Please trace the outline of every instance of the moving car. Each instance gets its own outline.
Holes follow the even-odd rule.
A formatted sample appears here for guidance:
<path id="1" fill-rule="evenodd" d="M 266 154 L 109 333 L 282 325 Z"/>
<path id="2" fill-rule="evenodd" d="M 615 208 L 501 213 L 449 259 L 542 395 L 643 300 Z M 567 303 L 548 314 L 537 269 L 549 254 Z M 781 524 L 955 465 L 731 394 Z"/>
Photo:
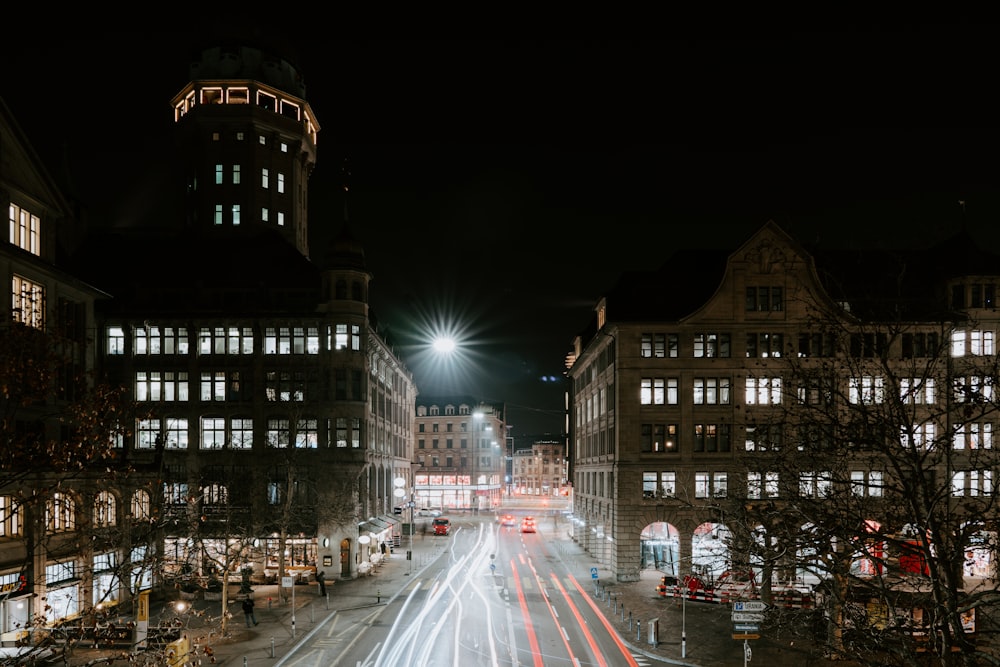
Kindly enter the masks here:
<path id="1" fill-rule="evenodd" d="M 534 517 L 528 516 L 521 520 L 520 532 L 525 533 L 536 533 L 536 523 Z"/>
<path id="2" fill-rule="evenodd" d="M 441 515 L 441 511 L 437 509 L 433 508 L 422 508 L 417 511 L 417 516 L 432 517 L 437 517 Z"/>
<path id="3" fill-rule="evenodd" d="M 451 527 L 450 520 L 446 517 L 436 517 L 432 522 L 435 535 L 448 535 Z"/>
<path id="4" fill-rule="evenodd" d="M 510 514 L 500 516 L 500 524 L 503 526 L 508 526 L 512 527 L 516 525 L 516 520 L 514 516 Z"/>

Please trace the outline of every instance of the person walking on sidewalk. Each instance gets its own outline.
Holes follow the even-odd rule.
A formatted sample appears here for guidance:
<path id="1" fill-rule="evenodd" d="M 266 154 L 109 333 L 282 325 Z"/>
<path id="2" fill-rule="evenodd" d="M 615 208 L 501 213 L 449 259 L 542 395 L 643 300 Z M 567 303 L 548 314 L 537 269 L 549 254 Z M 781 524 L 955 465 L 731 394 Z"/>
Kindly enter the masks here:
<path id="1" fill-rule="evenodd" d="M 254 608 L 255 604 L 252 598 L 248 596 L 244 600 L 242 604 L 242 608 L 245 615 L 247 627 L 251 627 L 251 621 L 254 626 L 258 625 L 258 621 L 255 617 Z"/>
<path id="2" fill-rule="evenodd" d="M 320 597 L 326 597 L 325 577 L 325 573 L 323 570 L 319 570 L 316 576 L 316 580 L 319 585 Z"/>

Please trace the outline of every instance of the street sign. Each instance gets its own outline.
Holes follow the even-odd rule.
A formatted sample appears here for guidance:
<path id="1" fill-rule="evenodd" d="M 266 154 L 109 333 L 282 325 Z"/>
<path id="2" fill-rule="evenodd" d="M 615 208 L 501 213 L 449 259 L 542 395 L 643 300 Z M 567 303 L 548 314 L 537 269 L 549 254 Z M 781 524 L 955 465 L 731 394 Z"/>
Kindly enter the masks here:
<path id="1" fill-rule="evenodd" d="M 590 570 L 592 580 L 593 579 L 598 579 L 598 568 L 593 566 Z"/>
<path id="2" fill-rule="evenodd" d="M 739 623 L 734 623 L 733 628 L 733 632 L 736 633 L 742 632 L 746 633 L 750 633 L 759 632 L 760 628 L 759 624 Z"/>
<path id="3" fill-rule="evenodd" d="M 760 634 L 754 634 L 734 633 L 732 636 L 733 639 L 740 640 L 755 640 L 760 639 Z"/>
<path id="4" fill-rule="evenodd" d="M 735 601 L 733 604 L 733 612 L 763 612 L 769 609 L 769 605 L 761 601 Z"/>
<path id="5" fill-rule="evenodd" d="M 763 613 L 743 612 L 732 612 L 732 622 L 751 622 L 758 623 L 764 621 L 765 617 Z"/>

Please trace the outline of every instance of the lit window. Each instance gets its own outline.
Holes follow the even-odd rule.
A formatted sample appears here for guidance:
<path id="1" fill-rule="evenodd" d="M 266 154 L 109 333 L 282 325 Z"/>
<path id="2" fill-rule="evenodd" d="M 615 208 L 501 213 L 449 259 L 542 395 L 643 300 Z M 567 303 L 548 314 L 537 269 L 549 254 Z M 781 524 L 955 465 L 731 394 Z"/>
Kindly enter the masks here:
<path id="1" fill-rule="evenodd" d="M 883 476 L 881 471 L 874 471 L 854 470 L 850 472 L 851 486 L 851 494 L 860 497 L 868 496 L 871 497 L 882 497 Z"/>
<path id="2" fill-rule="evenodd" d="M 289 445 L 289 421 L 286 419 L 268 419 L 267 441 L 267 445 L 271 447 L 280 448 L 287 448 Z"/>
<path id="3" fill-rule="evenodd" d="M 0 537 L 9 537 L 21 535 L 23 531 L 23 525 L 20 504 L 15 496 L 7 495 L 0 497 Z"/>
<path id="4" fill-rule="evenodd" d="M 935 400 L 935 382 L 933 378 L 900 378 L 900 391 L 903 402 L 907 404 L 933 404 Z"/>
<path id="5" fill-rule="evenodd" d="M 966 332 L 962 330 L 953 331 L 951 337 L 951 355 L 954 357 L 960 357 L 965 355 L 966 351 Z"/>
<path id="6" fill-rule="evenodd" d="M 131 501 L 131 514 L 134 520 L 142 520 L 149 519 L 151 515 L 151 498 L 149 493 L 144 490 L 136 490 L 133 494 Z"/>
<path id="7" fill-rule="evenodd" d="M 118 326 L 112 326 L 107 328 L 107 350 L 109 355 L 121 355 L 125 353 L 125 336 L 123 328 Z"/>
<path id="8" fill-rule="evenodd" d="M 281 142 L 280 148 L 281 152 L 286 153 L 287 153 L 288 149 L 288 144 L 284 142 Z"/>
<path id="9" fill-rule="evenodd" d="M 201 372 L 201 390 L 200 394 L 201 400 L 206 402 L 213 401 L 226 401 L 226 373 L 222 371 L 214 372 Z"/>
<path id="10" fill-rule="evenodd" d="M 269 188 L 269 172 L 268 168 L 262 168 L 261 173 L 261 187 L 265 189 Z"/>
<path id="11" fill-rule="evenodd" d="M 910 427 L 901 427 L 900 434 L 900 442 L 903 447 L 925 450 L 929 450 L 935 445 L 934 440 L 936 432 L 934 423 L 915 424 Z"/>
<path id="12" fill-rule="evenodd" d="M 75 501 L 69 496 L 63 493 L 57 492 L 46 502 L 46 527 L 49 532 L 63 532 L 75 530 L 75 516 L 76 510 Z"/>
<path id="13" fill-rule="evenodd" d="M 257 138 L 259 138 L 259 144 L 262 145 L 266 145 L 266 137 L 262 135 L 261 135 Z"/>
<path id="14" fill-rule="evenodd" d="M 161 427 L 160 419 L 152 418 L 150 419 L 142 419 L 138 421 L 136 433 L 136 447 L 139 449 L 154 449 L 158 443 L 161 437 L 160 433 Z"/>
<path id="15" fill-rule="evenodd" d="M 35 255 L 40 255 L 39 241 L 40 229 L 40 219 L 36 216 L 14 204 L 9 204 L 9 239 L 10 243 Z"/>
<path id="16" fill-rule="evenodd" d="M 236 140 L 239 141 L 243 141 L 244 139 L 244 133 L 242 132 L 237 132 L 236 135 Z"/>
<path id="17" fill-rule="evenodd" d="M 113 526 L 117 524 L 116 503 L 115 497 L 110 492 L 106 491 L 100 491 L 95 499 L 94 510 L 94 524 L 98 526 Z"/>
<path id="18" fill-rule="evenodd" d="M 872 376 L 863 376 L 861 377 L 852 377 L 849 381 L 849 401 L 853 404 L 879 404 L 884 403 L 885 398 L 884 383 L 884 378 Z"/>
<path id="19" fill-rule="evenodd" d="M 188 420 L 185 418 L 167 418 L 166 425 L 165 449 L 187 449 L 189 444 L 188 425 Z"/>
<path id="20" fill-rule="evenodd" d="M 223 225 L 223 208 L 222 204 L 215 204 L 214 221 L 214 225 Z"/>
<path id="21" fill-rule="evenodd" d="M 992 422 L 984 422 L 982 423 L 972 423 L 962 424 L 954 427 L 953 446 L 956 449 L 992 449 Z"/>
<path id="22" fill-rule="evenodd" d="M 12 320 L 39 329 L 43 329 L 45 322 L 45 287 L 15 274 L 12 278 Z"/>
<path id="23" fill-rule="evenodd" d="M 995 332 L 991 331 L 983 331 L 975 330 L 970 332 L 970 353 L 977 356 L 988 355 L 993 355 L 995 352 L 994 339 Z"/>
<path id="24" fill-rule="evenodd" d="M 224 168 L 222 164 L 215 164 L 215 183 L 218 185 L 222 184 L 224 179 Z"/>
<path id="25" fill-rule="evenodd" d="M 763 378 L 750 377 L 746 379 L 746 404 L 773 405 L 780 405 L 782 401 L 782 378 Z"/>
<path id="26" fill-rule="evenodd" d="M 316 449 L 318 446 L 318 420 L 314 419 L 299 419 L 296 424 L 295 448 L 301 448 Z"/>
<path id="27" fill-rule="evenodd" d="M 280 194 L 285 192 L 285 176 L 283 173 L 279 172 L 277 176 L 278 180 L 277 186 L 277 190 Z"/>
<path id="28" fill-rule="evenodd" d="M 232 224 L 237 227 L 240 223 L 240 205 L 235 203 L 232 207 Z"/>
<path id="29" fill-rule="evenodd" d="M 266 223 L 269 219 L 269 209 L 265 207 L 261 209 L 261 221 Z"/>
<path id="30" fill-rule="evenodd" d="M 222 449 L 226 443 L 226 439 L 225 418 L 216 418 L 206 417 L 201 419 L 202 425 L 202 430 L 201 449 Z"/>
<path id="31" fill-rule="evenodd" d="M 284 226 L 285 215 L 284 212 L 278 212 L 278 226 Z"/>
<path id="32" fill-rule="evenodd" d="M 232 448 L 237 449 L 252 449 L 253 443 L 253 420 L 250 418 L 235 417 L 231 419 Z"/>
<path id="33" fill-rule="evenodd" d="M 232 184 L 236 185 L 240 184 L 241 180 L 241 165 L 232 165 Z"/>

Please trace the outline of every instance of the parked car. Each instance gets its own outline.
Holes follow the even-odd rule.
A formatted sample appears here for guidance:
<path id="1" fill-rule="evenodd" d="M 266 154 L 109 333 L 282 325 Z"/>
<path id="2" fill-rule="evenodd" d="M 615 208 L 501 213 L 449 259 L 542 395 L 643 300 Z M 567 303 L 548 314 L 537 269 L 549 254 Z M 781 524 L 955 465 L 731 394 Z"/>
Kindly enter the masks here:
<path id="1" fill-rule="evenodd" d="M 435 508 L 422 508 L 417 511 L 417 516 L 428 517 L 437 517 L 441 516 L 441 511 Z"/>
<path id="2" fill-rule="evenodd" d="M 446 517 L 438 517 L 433 520 L 432 524 L 435 535 L 448 535 L 451 527 L 450 520 Z"/>
<path id="3" fill-rule="evenodd" d="M 525 533 L 536 533 L 536 523 L 534 517 L 529 516 L 522 519 L 520 528 L 520 532 Z"/>

